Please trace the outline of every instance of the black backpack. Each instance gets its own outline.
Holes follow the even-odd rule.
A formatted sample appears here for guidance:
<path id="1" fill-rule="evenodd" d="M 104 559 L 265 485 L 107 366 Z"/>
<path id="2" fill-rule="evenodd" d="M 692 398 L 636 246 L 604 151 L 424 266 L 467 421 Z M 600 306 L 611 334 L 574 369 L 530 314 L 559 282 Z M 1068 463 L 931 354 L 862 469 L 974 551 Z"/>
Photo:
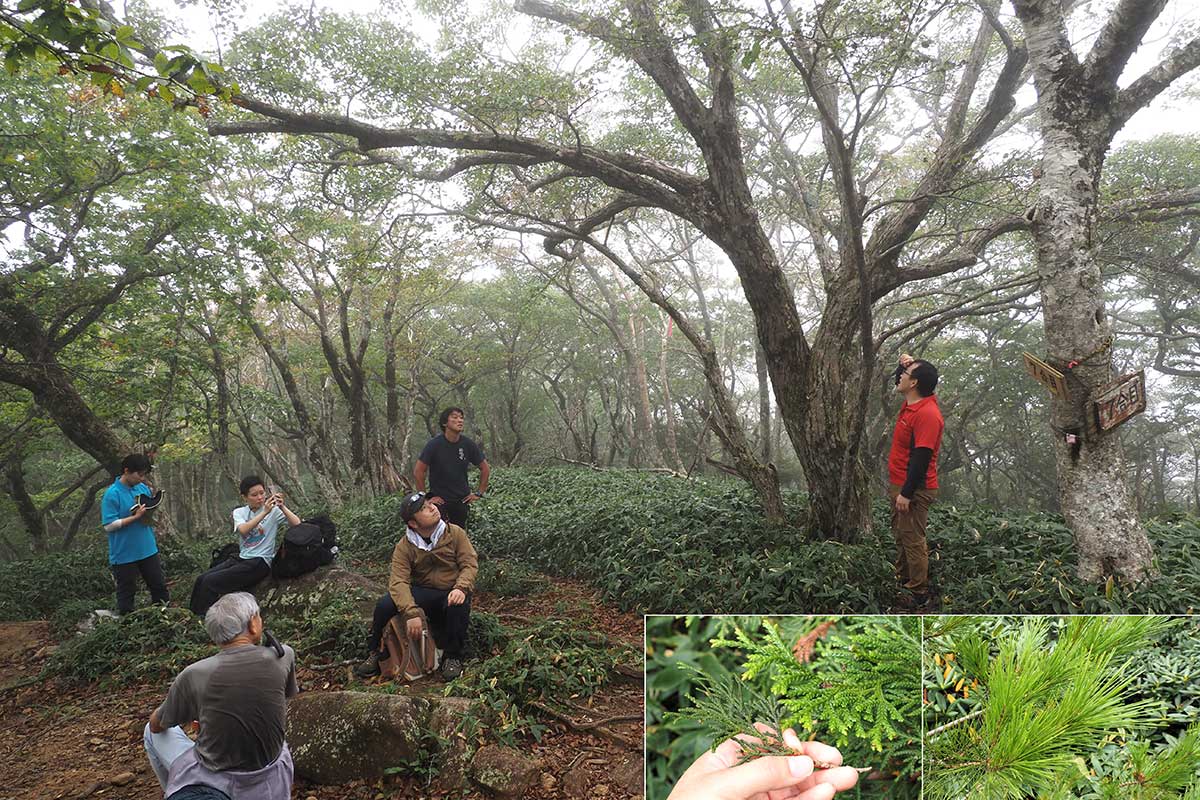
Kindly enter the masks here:
<path id="1" fill-rule="evenodd" d="M 329 541 L 336 542 L 336 526 L 326 517 L 319 517 L 291 527 L 285 532 L 281 546 L 273 561 L 271 569 L 272 575 L 277 578 L 291 578 L 306 574 L 333 561 L 336 553 L 336 544 L 326 546 L 327 536 Z M 328 524 L 325 531 L 320 523 L 321 519 Z"/>
<path id="2" fill-rule="evenodd" d="M 233 557 L 239 555 L 240 551 L 240 546 L 237 542 L 233 542 L 212 550 L 212 557 L 209 569 L 211 569 Z"/>

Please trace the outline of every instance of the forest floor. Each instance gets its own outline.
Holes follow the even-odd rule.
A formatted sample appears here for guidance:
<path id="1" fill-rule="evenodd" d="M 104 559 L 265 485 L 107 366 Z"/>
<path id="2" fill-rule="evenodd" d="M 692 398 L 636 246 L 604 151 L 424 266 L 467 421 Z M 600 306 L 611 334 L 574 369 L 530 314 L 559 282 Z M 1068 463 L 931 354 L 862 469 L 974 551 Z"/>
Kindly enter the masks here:
<path id="1" fill-rule="evenodd" d="M 86 798 L 160 798 L 162 794 L 142 748 L 143 726 L 165 695 L 167 684 L 109 688 L 64 686 L 53 680 L 25 683 L 39 673 L 55 645 L 46 621 L 0 623 L 0 800 L 70 800 Z M 526 797 L 532 800 L 641 797 L 643 789 L 643 687 L 641 678 L 626 677 L 607 686 L 572 713 L 571 723 L 549 718 L 542 739 L 524 744 L 526 754 L 540 759 L 545 769 Z M 577 582 L 554 578 L 549 590 L 527 598 L 498 597 L 482 592 L 472 601 L 474 608 L 517 620 L 539 617 L 565 618 L 582 623 L 641 650 L 643 646 L 643 617 L 618 611 L 601 603 L 594 591 Z M 383 800 L 387 798 L 488 797 L 480 792 L 437 794 L 416 780 L 395 776 L 382 781 L 358 781 L 336 786 L 321 786 L 297 780 L 292 797 L 301 800 Z M 338 691 L 354 682 L 348 665 L 316 670 L 301 662 L 297 672 L 302 691 Z M 591 722 L 620 718 L 582 731 Z"/>

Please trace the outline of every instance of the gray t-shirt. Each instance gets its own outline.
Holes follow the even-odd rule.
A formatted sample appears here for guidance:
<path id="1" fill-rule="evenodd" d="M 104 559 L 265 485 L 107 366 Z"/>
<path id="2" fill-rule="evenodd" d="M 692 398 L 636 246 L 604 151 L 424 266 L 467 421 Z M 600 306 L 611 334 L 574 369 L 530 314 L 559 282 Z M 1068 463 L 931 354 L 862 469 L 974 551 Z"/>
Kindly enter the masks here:
<path id="1" fill-rule="evenodd" d="M 253 771 L 268 766 L 279 756 L 285 740 L 286 718 L 286 699 L 299 692 L 295 677 L 295 653 L 284 644 L 285 655 L 280 658 L 272 648 L 248 644 L 230 648 L 186 667 L 174 681 L 163 704 L 158 709 L 158 720 L 165 728 L 198 720 L 200 727 L 195 749 L 199 764 L 212 771 Z"/>

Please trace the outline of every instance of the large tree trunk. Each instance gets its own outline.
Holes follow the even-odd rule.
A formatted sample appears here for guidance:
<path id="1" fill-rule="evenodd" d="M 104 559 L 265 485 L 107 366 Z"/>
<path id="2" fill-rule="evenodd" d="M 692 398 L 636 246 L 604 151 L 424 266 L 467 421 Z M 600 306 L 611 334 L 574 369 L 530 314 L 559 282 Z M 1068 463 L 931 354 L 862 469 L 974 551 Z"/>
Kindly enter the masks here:
<path id="1" fill-rule="evenodd" d="M 1052 397 L 1055 455 L 1062 512 L 1074 536 L 1079 557 L 1078 572 L 1081 579 L 1092 582 L 1113 574 L 1132 580 L 1143 579 L 1151 568 L 1152 549 L 1127 486 L 1121 442 L 1118 431 L 1100 432 L 1089 426 L 1092 399 L 1114 376 L 1111 367 L 1111 330 L 1104 308 L 1103 285 L 1092 247 L 1101 156 L 1084 140 L 1091 132 L 1077 128 L 1077 122 L 1048 115 L 1043 124 L 1044 148 L 1042 186 L 1033 228 L 1037 249 L 1049 361 L 1068 373 L 1068 398 Z M 1077 436 L 1077 444 L 1067 442 L 1067 433 Z M 1071 361 L 1080 363 L 1068 370 Z"/>
<path id="2" fill-rule="evenodd" d="M 810 494 L 812 531 L 819 537 L 850 541 L 858 531 L 870 531 L 872 526 L 869 476 L 858 457 L 850 467 L 850 482 L 845 484 L 845 455 L 853 437 L 855 425 L 865 424 L 865 418 L 854 413 L 861 381 L 871 379 L 863 374 L 860 348 L 857 339 L 859 321 L 852 293 L 831 292 L 821 326 L 815 335 L 807 370 L 797 377 L 805 386 L 803 406 L 784 418 L 793 442 L 803 442 L 796 448 Z"/>
<path id="3" fill-rule="evenodd" d="M 759 440 L 762 460 L 767 463 L 772 462 L 770 384 L 766 361 L 761 347 L 755 343 L 755 358 L 758 383 L 759 411 Z"/>
<path id="4" fill-rule="evenodd" d="M 1112 574 L 1131 581 L 1143 580 L 1152 570 L 1152 549 L 1127 486 L 1121 442 L 1117 431 L 1099 432 L 1090 422 L 1092 399 L 1112 378 L 1112 332 L 1104 307 L 1103 283 L 1093 247 L 1103 157 L 1114 133 L 1115 81 L 1121 70 L 1086 69 L 1071 51 L 1060 6 L 1040 0 L 1022 0 L 1015 5 L 1024 26 L 1038 95 L 1043 150 L 1038 202 L 1030 214 L 1037 252 L 1049 362 L 1067 374 L 1068 397 L 1052 396 L 1052 419 L 1061 508 L 1076 541 L 1079 578 L 1092 582 Z M 1097 47 L 1113 45 L 1103 37 Z"/>

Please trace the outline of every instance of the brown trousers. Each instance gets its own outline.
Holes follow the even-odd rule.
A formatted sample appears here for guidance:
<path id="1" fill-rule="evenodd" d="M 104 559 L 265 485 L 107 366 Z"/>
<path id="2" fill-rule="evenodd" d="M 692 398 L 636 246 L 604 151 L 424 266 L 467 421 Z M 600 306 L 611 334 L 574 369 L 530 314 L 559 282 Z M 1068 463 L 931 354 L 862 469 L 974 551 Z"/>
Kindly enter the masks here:
<path id="1" fill-rule="evenodd" d="M 929 591 L 928 570 L 928 552 L 926 534 L 929 508 L 937 497 L 937 489 L 918 489 L 910 501 L 909 512 L 901 513 L 894 506 L 901 487 L 893 484 L 888 491 L 892 507 L 891 525 L 897 547 L 896 576 L 903 582 L 903 586 L 916 594 L 924 594 Z"/>

